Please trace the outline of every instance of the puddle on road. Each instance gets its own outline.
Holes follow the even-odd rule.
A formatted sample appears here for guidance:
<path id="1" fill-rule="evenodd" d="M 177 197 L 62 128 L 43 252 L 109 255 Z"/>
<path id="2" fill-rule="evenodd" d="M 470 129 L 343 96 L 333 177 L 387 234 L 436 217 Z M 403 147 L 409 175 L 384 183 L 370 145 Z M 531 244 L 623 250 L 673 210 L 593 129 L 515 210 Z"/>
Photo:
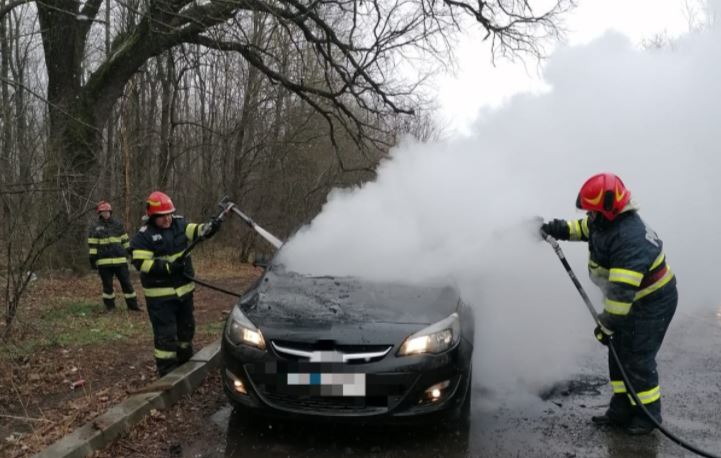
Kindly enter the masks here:
<path id="1" fill-rule="evenodd" d="M 556 383 L 540 391 L 538 394 L 541 399 L 545 401 L 553 399 L 575 395 L 599 395 L 603 393 L 602 389 L 608 384 L 607 378 L 593 375 L 579 375 L 576 378 Z"/>
<path id="2" fill-rule="evenodd" d="M 280 420 L 244 415 L 239 412 L 234 412 L 230 406 L 225 406 L 210 417 L 214 425 L 224 432 L 226 438 L 225 449 L 223 455 L 204 455 L 204 458 L 220 456 L 224 458 L 282 456 L 336 457 L 343 455 L 365 456 L 369 455 L 392 456 L 469 456 L 469 432 L 468 425 L 452 428 L 445 424 L 416 426 L 360 424 L 347 424 L 331 421 L 304 421 Z"/>

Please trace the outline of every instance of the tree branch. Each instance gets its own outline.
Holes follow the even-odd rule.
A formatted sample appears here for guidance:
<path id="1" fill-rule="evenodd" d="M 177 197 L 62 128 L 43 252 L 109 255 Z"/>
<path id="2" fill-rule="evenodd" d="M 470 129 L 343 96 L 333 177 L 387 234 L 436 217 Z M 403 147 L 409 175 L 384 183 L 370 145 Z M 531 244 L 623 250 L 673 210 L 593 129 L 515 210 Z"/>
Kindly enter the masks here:
<path id="1" fill-rule="evenodd" d="M 0 19 L 1 21 L 4 17 L 6 15 L 10 12 L 15 8 L 21 5 L 35 1 L 36 0 L 15 0 L 8 3 L 1 8 L 0 9 Z"/>
<path id="2" fill-rule="evenodd" d="M 330 129 L 330 140 L 337 151 L 338 147 L 335 131 L 335 125 L 338 121 L 358 146 L 362 147 L 367 140 L 377 145 L 381 139 L 366 135 L 366 130 L 375 130 L 379 128 L 363 121 L 342 100 L 342 95 L 292 81 L 284 75 L 275 71 L 265 64 L 260 56 L 253 47 L 235 42 L 222 42 L 203 36 L 194 36 L 187 39 L 186 43 L 193 43 L 202 45 L 208 48 L 223 51 L 235 51 L 244 57 L 248 63 L 256 68 L 274 83 L 280 84 L 303 100 L 325 119 Z M 317 97 L 329 103 L 332 109 L 325 108 L 312 97 Z M 344 167 L 342 158 L 338 156 L 341 167 Z M 335 111 L 339 111 L 342 117 Z"/>
<path id="3" fill-rule="evenodd" d="M 96 17 L 103 0 L 87 0 L 80 12 L 78 18 L 80 23 L 78 32 L 81 46 L 84 49 L 88 33 L 92 25 L 93 21 Z"/>

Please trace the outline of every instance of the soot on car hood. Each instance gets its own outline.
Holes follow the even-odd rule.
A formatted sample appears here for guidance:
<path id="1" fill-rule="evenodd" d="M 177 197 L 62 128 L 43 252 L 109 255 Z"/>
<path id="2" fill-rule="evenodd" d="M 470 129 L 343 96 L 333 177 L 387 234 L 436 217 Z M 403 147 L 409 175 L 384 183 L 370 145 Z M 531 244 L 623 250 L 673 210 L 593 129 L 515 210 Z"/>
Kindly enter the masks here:
<path id="1" fill-rule="evenodd" d="M 280 265 L 272 265 L 257 284 L 241 301 L 241 309 L 257 325 L 275 325 L 292 322 L 299 326 L 312 323 L 352 324 L 357 323 L 388 323 L 429 324 L 441 320 L 456 310 L 460 299 L 457 290 L 450 286 L 424 285 L 375 282 L 352 277 L 310 276 L 288 271 Z"/>

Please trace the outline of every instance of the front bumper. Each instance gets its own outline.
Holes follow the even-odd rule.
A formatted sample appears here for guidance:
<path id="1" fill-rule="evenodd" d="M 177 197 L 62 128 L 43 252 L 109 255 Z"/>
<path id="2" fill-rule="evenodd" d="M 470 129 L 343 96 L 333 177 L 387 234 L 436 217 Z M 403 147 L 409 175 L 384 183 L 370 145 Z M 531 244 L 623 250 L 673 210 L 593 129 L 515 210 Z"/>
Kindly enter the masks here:
<path id="1" fill-rule="evenodd" d="M 395 347 L 384 357 L 378 361 L 354 363 L 316 363 L 288 360 L 273 350 L 271 344 L 264 352 L 244 345 L 236 346 L 224 338 L 222 344 L 222 375 L 225 392 L 235 404 L 261 413 L 320 417 L 398 420 L 433 417 L 461 406 L 469 394 L 472 345 L 462 338 L 456 347 L 440 355 L 395 356 Z M 319 374 L 363 374 L 364 388 L 362 395 L 340 395 L 342 390 L 322 384 Z M 289 374 L 310 374 L 310 379 L 299 385 L 289 384 Z M 238 380 L 242 386 L 241 393 L 236 387 Z M 432 394 L 428 389 L 436 387 Z"/>

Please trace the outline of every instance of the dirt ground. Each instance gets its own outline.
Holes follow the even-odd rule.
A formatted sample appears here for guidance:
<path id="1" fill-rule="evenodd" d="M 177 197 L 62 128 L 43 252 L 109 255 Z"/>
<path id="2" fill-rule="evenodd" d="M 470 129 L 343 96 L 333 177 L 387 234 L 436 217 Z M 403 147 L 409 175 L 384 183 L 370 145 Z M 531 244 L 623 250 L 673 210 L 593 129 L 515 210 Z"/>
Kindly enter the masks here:
<path id="1" fill-rule="evenodd" d="M 36 453 L 76 428 L 84 424 L 157 378 L 154 365 L 152 331 L 146 312 L 127 312 L 116 281 L 116 312 L 106 313 L 101 301 L 100 279 L 94 272 L 80 277 L 67 274 L 40 274 L 33 286 L 21 311 L 10 339 L 0 345 L 0 456 L 21 457 Z M 196 336 L 193 343 L 196 351 L 219 337 L 226 317 L 235 301 L 233 297 L 198 286 L 195 293 Z M 249 265 L 208 258 L 195 261 L 198 277 L 232 291 L 241 292 L 257 278 L 259 270 Z M 185 406 L 154 413 L 144 421 L 148 428 L 135 428 L 133 434 L 159 435 L 162 429 L 158 424 L 169 417 L 193 416 L 198 406 Z M 144 446 L 138 449 L 138 456 L 164 456 L 173 446 L 169 441 L 164 450 L 160 444 L 156 455 Z M 122 448 L 107 456 L 126 456 L 135 452 L 133 442 L 119 441 Z M 211 377 L 190 397 L 202 397 L 217 380 Z M 132 278 L 142 305 L 144 300 L 137 275 Z"/>
<path id="2" fill-rule="evenodd" d="M 225 405 L 227 400 L 222 392 L 220 374 L 215 370 L 195 391 L 167 410 L 159 411 L 154 410 L 147 416 L 126 435 L 116 440 L 106 448 L 90 455 L 94 458 L 113 458 L 122 456 L 127 458 L 162 457 L 180 457 L 205 456 L 208 452 L 209 444 L 216 444 L 221 450 L 225 445 L 225 435 L 207 419 Z M 192 451 L 195 443 L 202 445 L 203 450 Z"/>

